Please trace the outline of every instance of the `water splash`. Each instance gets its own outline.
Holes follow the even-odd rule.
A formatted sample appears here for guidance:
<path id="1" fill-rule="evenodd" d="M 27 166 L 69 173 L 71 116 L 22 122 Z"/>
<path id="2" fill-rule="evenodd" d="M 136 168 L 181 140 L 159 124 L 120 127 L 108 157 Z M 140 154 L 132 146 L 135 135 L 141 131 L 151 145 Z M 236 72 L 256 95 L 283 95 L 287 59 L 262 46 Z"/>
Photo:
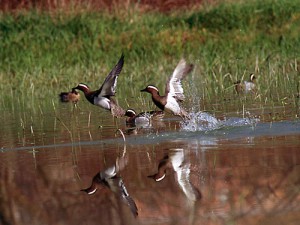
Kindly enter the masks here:
<path id="1" fill-rule="evenodd" d="M 217 118 L 210 114 L 205 112 L 193 112 L 189 114 L 189 115 L 191 119 L 184 121 L 182 121 L 180 125 L 182 130 L 187 131 L 195 132 L 196 131 L 209 131 L 218 129 L 226 127 L 247 126 L 255 126 L 259 119 L 253 118 L 245 118 L 233 117 L 222 120 L 218 120 Z"/>
<path id="2" fill-rule="evenodd" d="M 259 121 L 259 119 L 257 118 L 253 118 L 249 117 L 245 118 L 234 117 L 230 117 L 230 118 L 225 119 L 221 121 L 223 126 L 228 127 L 245 126 L 255 126 Z"/>
<path id="3" fill-rule="evenodd" d="M 199 131 L 207 131 L 217 129 L 221 126 L 220 121 L 210 114 L 205 112 L 197 112 L 195 113 L 193 112 L 189 114 L 190 119 L 185 121 L 182 121 L 180 125 L 182 130 L 187 131 L 194 131 L 192 132 Z"/>

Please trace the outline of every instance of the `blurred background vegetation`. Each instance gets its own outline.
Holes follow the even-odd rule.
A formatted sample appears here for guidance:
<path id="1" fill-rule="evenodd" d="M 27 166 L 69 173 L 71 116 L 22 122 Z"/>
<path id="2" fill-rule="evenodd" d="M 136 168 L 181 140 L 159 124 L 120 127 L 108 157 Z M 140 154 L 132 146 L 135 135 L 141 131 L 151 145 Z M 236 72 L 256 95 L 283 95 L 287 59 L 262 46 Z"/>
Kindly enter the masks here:
<path id="1" fill-rule="evenodd" d="M 250 100 L 265 104 L 290 104 L 299 108 L 300 21 L 300 0 L 282 0 L 250 1 L 228 0 L 204 1 L 200 0 L 188 1 L 179 0 L 167 1 L 98 1 L 94 0 L 38 1 L 13 1 L 5 0 L 1 2 L 0 25 L 0 78 L 1 106 L 10 109 L 16 104 L 26 109 L 45 102 L 57 101 L 57 93 L 69 90 L 80 82 L 88 83 L 92 89 L 99 87 L 110 70 L 114 65 L 123 51 L 125 55 L 125 64 L 117 86 L 118 100 L 130 106 L 130 102 L 141 97 L 139 90 L 149 83 L 157 85 L 163 92 L 165 81 L 172 72 L 181 57 L 185 57 L 190 62 L 195 64 L 195 70 L 185 83 L 187 95 L 193 96 L 192 103 L 202 98 L 201 105 L 207 102 L 214 103 L 235 97 L 233 83 L 237 80 L 246 80 L 251 72 L 257 76 L 258 93 Z"/>

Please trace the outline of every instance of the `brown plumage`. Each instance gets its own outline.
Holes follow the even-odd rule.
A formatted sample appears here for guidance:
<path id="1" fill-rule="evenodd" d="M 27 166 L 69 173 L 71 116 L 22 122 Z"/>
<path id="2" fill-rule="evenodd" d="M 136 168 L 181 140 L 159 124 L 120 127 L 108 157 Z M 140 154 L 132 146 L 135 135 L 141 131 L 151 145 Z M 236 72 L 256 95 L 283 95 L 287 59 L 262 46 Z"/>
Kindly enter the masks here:
<path id="1" fill-rule="evenodd" d="M 191 183 L 190 178 L 190 164 L 185 161 L 184 153 L 184 149 L 176 149 L 159 161 L 158 170 L 158 172 L 153 175 L 148 176 L 148 177 L 153 179 L 157 182 L 158 182 L 162 181 L 165 177 L 168 170 L 173 170 L 175 173 L 176 180 L 179 186 L 189 200 L 194 201 L 200 200 L 202 196 L 200 191 Z"/>
<path id="2" fill-rule="evenodd" d="M 250 74 L 249 79 L 249 81 L 240 82 L 242 81 L 238 80 L 238 81 L 234 83 L 236 92 L 239 94 L 244 94 L 253 93 L 251 94 L 255 93 L 256 89 L 255 80 L 256 78 L 254 74 Z"/>
<path id="3" fill-rule="evenodd" d="M 153 179 L 158 182 L 159 181 L 163 180 L 165 177 L 166 173 L 168 169 L 172 169 L 172 165 L 171 163 L 168 155 L 167 154 L 164 158 L 159 161 L 158 169 L 157 173 L 153 174 L 154 175 L 149 175 L 148 177 Z"/>
<path id="4" fill-rule="evenodd" d="M 75 87 L 73 88 L 76 89 L 81 90 L 84 94 L 86 98 L 91 104 L 96 105 L 100 107 L 110 111 L 112 115 L 116 117 L 120 117 L 125 115 L 125 110 L 120 107 L 117 103 L 111 96 L 115 96 L 116 91 L 117 79 L 121 71 L 124 64 L 124 55 L 122 54 L 118 62 L 115 66 L 107 76 L 100 88 L 94 91 L 90 90 L 89 86 L 85 84 L 81 83 L 80 83 Z"/>
<path id="5" fill-rule="evenodd" d="M 157 87 L 153 85 L 149 85 L 144 89 L 140 91 L 147 92 L 151 94 L 154 104 L 163 111 L 167 111 L 172 113 L 183 118 L 183 119 L 188 118 L 188 113 L 178 104 L 184 100 L 184 96 L 181 81 L 183 79 L 191 72 L 193 68 L 193 64 L 187 64 L 185 60 L 181 59 L 175 69 L 173 73 L 167 81 L 165 91 L 165 95 L 162 96 L 160 95 Z"/>
<path id="6" fill-rule="evenodd" d="M 134 216 L 138 216 L 138 209 L 135 202 L 129 194 L 121 177 L 117 175 L 120 171 L 124 169 L 128 162 L 128 161 L 127 157 L 126 157 L 117 158 L 115 164 L 109 167 L 104 170 L 99 172 L 93 177 L 91 185 L 88 188 L 80 190 L 90 195 L 94 194 L 98 189 L 107 188 L 110 190 L 128 206 Z"/>
<path id="7" fill-rule="evenodd" d="M 80 94 L 74 89 L 73 88 L 71 92 L 61 92 L 59 95 L 61 103 L 62 102 L 72 102 L 76 104 L 80 99 Z"/>

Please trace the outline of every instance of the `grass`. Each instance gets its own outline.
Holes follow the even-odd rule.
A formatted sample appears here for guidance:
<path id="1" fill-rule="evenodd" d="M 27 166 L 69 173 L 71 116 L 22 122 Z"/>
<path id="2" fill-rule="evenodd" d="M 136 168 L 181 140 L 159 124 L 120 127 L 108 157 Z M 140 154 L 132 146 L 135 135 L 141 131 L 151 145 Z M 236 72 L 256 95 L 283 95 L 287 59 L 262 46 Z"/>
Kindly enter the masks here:
<path id="1" fill-rule="evenodd" d="M 9 109 L 41 111 L 35 108 L 50 107 L 59 92 L 68 90 L 80 82 L 84 82 L 97 89 L 118 59 L 122 51 L 125 53 L 125 63 L 117 88 L 120 104 L 136 107 L 135 98 L 147 108 L 144 98 L 151 99 L 146 95 L 141 95 L 139 90 L 147 84 L 155 84 L 163 91 L 165 82 L 181 57 L 185 57 L 197 67 L 185 84 L 187 94 L 196 105 L 202 97 L 201 105 L 207 103 L 225 105 L 221 100 L 225 98 L 235 98 L 232 83 L 239 79 L 247 79 L 249 74 L 253 72 L 257 75 L 258 93 L 255 98 L 250 97 L 250 101 L 262 104 L 282 104 L 282 100 L 297 107 L 298 98 L 294 96 L 299 89 L 300 37 L 300 1 L 284 0 L 283 1 L 269 0 L 265 1 L 257 1 L 230 3 L 207 6 L 189 11 L 178 11 L 166 14 L 155 12 L 141 13 L 135 8 L 121 10 L 117 13 L 80 11 L 71 13 L 36 11 L 32 10 L 15 13 L 1 13 L 0 18 L 0 90 L 2 98 L 0 104 L 2 108 Z M 246 100 L 239 99 L 240 105 L 244 105 Z"/>

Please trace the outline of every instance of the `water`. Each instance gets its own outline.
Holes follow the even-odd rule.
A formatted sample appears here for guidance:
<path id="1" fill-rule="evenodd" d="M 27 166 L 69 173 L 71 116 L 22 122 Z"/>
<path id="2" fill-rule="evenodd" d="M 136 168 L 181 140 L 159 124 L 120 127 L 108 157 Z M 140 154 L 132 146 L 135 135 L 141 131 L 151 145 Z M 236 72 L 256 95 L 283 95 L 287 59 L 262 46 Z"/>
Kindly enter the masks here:
<path id="1" fill-rule="evenodd" d="M 212 115 L 208 113 L 199 111 L 199 112 L 194 113 L 190 113 L 190 115 L 191 119 L 186 121 L 181 122 L 181 127 L 183 131 L 189 131 L 193 132 L 198 131 L 209 131 L 218 129 L 224 127 L 228 127 L 245 126 L 250 125 L 255 126 L 256 123 L 259 122 L 259 119 L 253 118 L 244 118 L 234 117 L 226 118 L 222 120 L 218 120 L 217 118 Z"/>
<path id="2" fill-rule="evenodd" d="M 220 119 L 206 112 L 196 112 L 191 115 L 191 121 L 184 122 L 170 116 L 145 128 L 127 128 L 123 119 L 112 119 L 110 115 L 96 108 L 74 110 L 67 105 L 60 105 L 56 113 L 51 112 L 33 117 L 26 113 L 2 113 L 3 117 L 0 141 L 1 154 L 0 163 L 1 196 L 0 217 L 1 224 L 297 224 L 300 220 L 300 120 L 292 120 L 268 122 L 251 117 L 228 116 Z M 125 134 L 125 143 L 121 134 L 120 130 Z M 81 190 L 90 188 L 89 194 Z M 91 186 L 94 177 L 95 187 Z"/>

